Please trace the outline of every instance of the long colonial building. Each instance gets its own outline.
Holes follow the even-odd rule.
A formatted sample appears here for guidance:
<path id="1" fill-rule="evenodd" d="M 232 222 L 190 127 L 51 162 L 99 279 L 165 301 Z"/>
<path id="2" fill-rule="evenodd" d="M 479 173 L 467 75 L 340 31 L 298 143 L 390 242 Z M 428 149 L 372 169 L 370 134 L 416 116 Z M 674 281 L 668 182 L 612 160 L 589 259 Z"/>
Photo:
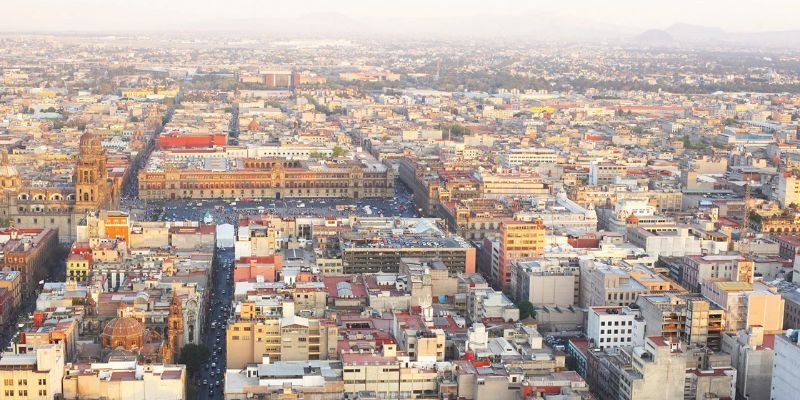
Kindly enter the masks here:
<path id="1" fill-rule="evenodd" d="M 179 165 L 153 162 L 139 173 L 139 196 L 143 199 L 166 199 L 187 198 L 196 199 L 219 198 L 292 198 L 347 197 L 351 198 L 372 197 L 394 197 L 394 173 L 382 163 L 353 161 L 334 163 L 320 163 L 272 158 L 256 159 L 220 160 L 214 166 L 206 162 L 201 165 Z"/>

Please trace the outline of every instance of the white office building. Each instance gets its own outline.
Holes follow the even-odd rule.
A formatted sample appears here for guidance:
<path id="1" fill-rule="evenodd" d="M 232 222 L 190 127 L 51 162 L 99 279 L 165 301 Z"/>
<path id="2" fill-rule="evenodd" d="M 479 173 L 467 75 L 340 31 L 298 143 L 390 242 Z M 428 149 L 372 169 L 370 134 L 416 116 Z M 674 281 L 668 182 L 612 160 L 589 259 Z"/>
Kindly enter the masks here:
<path id="1" fill-rule="evenodd" d="M 640 318 L 638 310 L 633 310 L 627 307 L 604 306 L 602 307 L 590 307 L 588 315 L 587 332 L 587 337 L 594 346 L 602 350 L 624 346 L 642 346 L 644 343 L 644 320 Z"/>

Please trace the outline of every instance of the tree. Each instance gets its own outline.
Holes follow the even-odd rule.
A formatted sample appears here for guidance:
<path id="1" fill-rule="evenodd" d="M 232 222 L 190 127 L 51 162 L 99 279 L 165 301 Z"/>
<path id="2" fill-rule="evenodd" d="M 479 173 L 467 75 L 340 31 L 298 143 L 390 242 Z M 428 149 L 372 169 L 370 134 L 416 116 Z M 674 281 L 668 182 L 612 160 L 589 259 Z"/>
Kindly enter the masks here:
<path id="1" fill-rule="evenodd" d="M 345 150 L 341 147 L 337 145 L 332 150 L 332 154 L 334 158 L 337 158 L 345 154 Z"/>
<path id="2" fill-rule="evenodd" d="M 187 344 L 181 349 L 179 363 L 186 365 L 187 371 L 189 375 L 193 375 L 199 371 L 204 363 L 208 361 L 210 353 L 207 347 L 203 345 L 193 344 Z"/>
<path id="3" fill-rule="evenodd" d="M 462 138 L 471 134 L 469 128 L 459 124 L 453 124 L 451 125 L 443 125 L 442 128 L 443 135 L 446 137 L 450 136 L 452 138 Z"/>
<path id="4" fill-rule="evenodd" d="M 525 319 L 529 317 L 535 317 L 536 313 L 534 305 L 530 301 L 524 300 L 517 303 L 516 306 L 520 312 L 520 320 Z"/>

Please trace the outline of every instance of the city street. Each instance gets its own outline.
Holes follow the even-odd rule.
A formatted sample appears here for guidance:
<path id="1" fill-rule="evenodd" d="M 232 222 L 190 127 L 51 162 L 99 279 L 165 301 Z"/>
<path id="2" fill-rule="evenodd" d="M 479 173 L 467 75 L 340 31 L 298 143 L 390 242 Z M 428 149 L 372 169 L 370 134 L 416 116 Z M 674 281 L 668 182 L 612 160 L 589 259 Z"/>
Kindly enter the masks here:
<path id="1" fill-rule="evenodd" d="M 226 369 L 225 344 L 226 346 L 225 327 L 231 311 L 232 282 L 232 265 L 234 253 L 232 248 L 217 250 L 217 256 L 214 268 L 212 282 L 213 288 L 210 292 L 209 302 L 207 306 L 206 333 L 205 343 L 211 355 L 208 362 L 203 366 L 197 386 L 199 391 L 198 398 L 203 399 L 223 399 L 224 385 L 224 376 Z"/>

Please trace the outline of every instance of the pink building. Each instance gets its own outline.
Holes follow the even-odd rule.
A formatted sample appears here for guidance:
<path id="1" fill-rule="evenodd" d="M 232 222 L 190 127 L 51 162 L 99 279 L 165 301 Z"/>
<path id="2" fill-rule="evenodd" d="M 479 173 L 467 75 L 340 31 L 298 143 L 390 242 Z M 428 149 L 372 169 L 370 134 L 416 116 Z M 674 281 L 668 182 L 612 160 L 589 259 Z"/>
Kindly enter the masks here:
<path id="1" fill-rule="evenodd" d="M 257 281 L 272 282 L 276 281 L 278 274 L 282 267 L 282 257 L 278 255 L 261 257 L 242 257 L 235 262 L 234 277 L 235 282 Z"/>

